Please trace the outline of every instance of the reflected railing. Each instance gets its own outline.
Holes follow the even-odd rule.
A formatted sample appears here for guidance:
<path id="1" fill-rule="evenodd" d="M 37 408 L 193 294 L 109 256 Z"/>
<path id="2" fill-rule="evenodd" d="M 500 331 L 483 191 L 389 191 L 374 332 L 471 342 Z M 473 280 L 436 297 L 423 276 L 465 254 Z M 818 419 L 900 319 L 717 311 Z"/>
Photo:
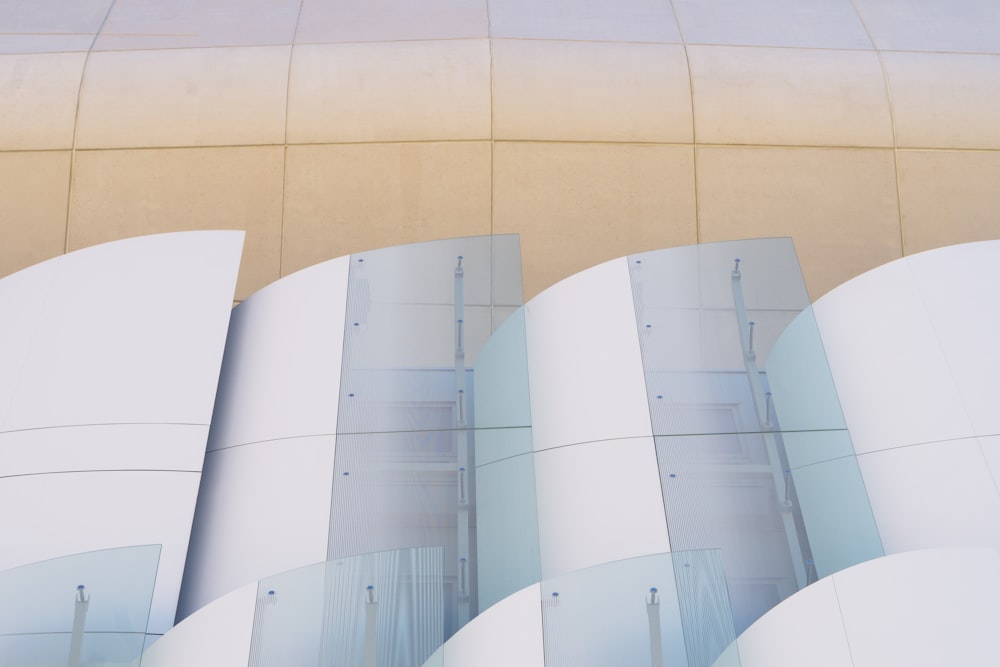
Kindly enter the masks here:
<path id="1" fill-rule="evenodd" d="M 774 605 L 818 578 L 883 553 L 818 331 L 791 239 L 766 239 L 701 245 L 657 251 L 628 257 L 640 344 L 670 542 L 672 550 L 722 549 L 737 632 L 741 632 Z"/>
<path id="2" fill-rule="evenodd" d="M 422 664 L 444 641 L 446 585 L 443 548 L 414 548 L 381 552 L 328 561 L 273 576 L 258 582 L 248 667 L 284 667 L 288 665 L 339 665 L 365 667 L 408 667 Z"/>
<path id="3" fill-rule="evenodd" d="M 444 636 L 450 636 L 479 612 L 478 539 L 477 437 L 488 414 L 479 419 L 478 383 L 473 370 L 491 335 L 522 303 L 519 239 L 515 234 L 453 239 L 395 247 L 352 255 L 349 269 L 335 465 L 327 559 L 335 559 L 413 547 L 439 548 L 444 567 Z"/>
<path id="4" fill-rule="evenodd" d="M 160 545 L 143 545 L 82 553 L 38 562 L 0 572 L 0 586 L 5 602 L 0 608 L 0 665 L 27 667 L 137 667 L 147 636 L 147 626 L 161 549 Z"/>
<path id="5" fill-rule="evenodd" d="M 619 664 L 634 667 L 710 667 L 735 641 L 736 636 L 726 588 L 726 580 L 721 553 L 717 550 L 656 554 L 607 563 L 541 581 L 538 587 L 544 663 L 547 667 L 602 667 Z M 422 667 L 465 667 L 450 658 L 446 647 L 434 654 Z M 498 626 L 493 631 L 502 636 L 509 630 Z M 735 662 L 726 663 L 732 667 L 739 666 L 738 653 Z"/>

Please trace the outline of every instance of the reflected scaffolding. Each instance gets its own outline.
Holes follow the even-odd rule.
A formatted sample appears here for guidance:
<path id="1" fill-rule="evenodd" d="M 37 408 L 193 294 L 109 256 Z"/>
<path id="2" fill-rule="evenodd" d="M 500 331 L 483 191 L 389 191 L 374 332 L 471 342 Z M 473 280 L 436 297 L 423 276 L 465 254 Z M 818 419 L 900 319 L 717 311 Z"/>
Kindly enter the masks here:
<path id="1" fill-rule="evenodd" d="M 739 633 L 776 604 L 819 577 L 883 553 L 867 497 L 857 469 L 818 330 L 811 318 L 808 298 L 791 239 L 767 239 L 691 246 L 631 256 L 628 260 L 650 411 L 672 550 L 721 549 L 736 628 Z M 801 466 L 848 456 L 839 464 L 805 470 Z M 838 486 L 835 504 L 826 490 Z M 839 540 L 833 538 L 837 529 L 846 531 Z"/>
<path id="2" fill-rule="evenodd" d="M 490 336 L 521 304 L 520 254 L 517 235 L 466 238 L 395 247 L 352 256 L 349 274 L 328 559 L 413 547 L 437 548 L 441 556 L 444 595 L 440 618 L 446 638 L 478 613 L 477 481 L 476 462 L 478 431 L 476 389 L 482 386 L 473 370 Z M 498 417 L 485 414 L 484 422 Z"/>

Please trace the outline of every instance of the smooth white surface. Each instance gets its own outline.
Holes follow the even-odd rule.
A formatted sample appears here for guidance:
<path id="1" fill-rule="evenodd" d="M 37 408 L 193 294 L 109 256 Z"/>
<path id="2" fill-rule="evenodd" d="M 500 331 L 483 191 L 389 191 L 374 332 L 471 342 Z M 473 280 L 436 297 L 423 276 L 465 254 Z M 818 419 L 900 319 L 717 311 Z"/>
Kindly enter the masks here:
<path id="1" fill-rule="evenodd" d="M 350 257 L 341 257 L 295 273 L 261 290 L 234 309 L 220 380 L 220 394 L 213 419 L 209 450 L 278 438 L 335 433 L 337 424 L 349 263 Z"/>
<path id="2" fill-rule="evenodd" d="M 110 423 L 151 423 L 206 424 L 210 422 L 239 261 L 243 232 L 214 231 L 147 236 L 96 246 L 51 260 L 0 281 L 0 307 L 5 323 L 0 339 L 0 431 L 53 426 Z"/>
<path id="3" fill-rule="evenodd" d="M 534 447 L 536 451 L 575 443 L 652 435 L 631 287 L 626 258 L 619 258 L 572 276 L 532 299 L 525 307 L 528 364 Z"/>
<path id="4" fill-rule="evenodd" d="M 44 474 L 0 479 L 0 532 L 4 537 L 0 557 L 0 570 L 46 559 L 101 549 L 147 544 L 162 544 L 162 549 L 148 625 L 150 633 L 163 633 L 172 626 L 182 577 L 200 473 L 128 471 Z"/>
<path id="5" fill-rule="evenodd" d="M 1000 623 L 1000 557 L 995 550 L 958 549 L 920 551 L 872 561 L 833 576 L 855 667 L 884 667 L 888 665 L 905 665 L 909 667 L 935 667 L 943 665 L 988 665 L 996 663 L 1000 645 L 996 629 Z"/>
<path id="6" fill-rule="evenodd" d="M 212 412 L 243 238 L 243 232 L 197 232 L 141 237 L 90 248 L 40 264 L 0 281 L 0 308 L 5 324 L 0 330 L 0 476 L 0 483 L 0 534 L 4 535 L 0 569 L 85 551 L 141 544 L 161 544 L 162 548 L 148 631 L 159 634 L 172 626 L 189 540 L 208 425 Z"/>
<path id="7" fill-rule="evenodd" d="M 799 667 L 803 665 L 822 667 L 882 667 L 892 665 L 937 667 L 941 665 L 994 665 L 1000 645 L 995 629 L 1000 621 L 1000 557 L 994 549 L 930 549 L 881 558 L 852 567 L 804 589 L 773 609 L 745 632 L 738 640 L 741 667 Z"/>
<path id="8" fill-rule="evenodd" d="M 1000 549 L 1000 493 L 977 441 L 973 438 L 906 447 L 858 456 L 858 461 L 886 554 L 916 549 L 937 547 L 988 546 Z"/>
<path id="9" fill-rule="evenodd" d="M 957 389 L 959 399 L 976 435 L 1000 434 L 1000 411 L 996 408 L 1000 399 L 1000 345 L 994 332 L 1000 330 L 1000 308 L 998 304 L 996 271 L 1000 261 L 1000 242 L 989 241 L 967 244 L 913 255 L 905 260 L 947 364 Z"/>
<path id="10" fill-rule="evenodd" d="M 258 584 L 254 582 L 234 591 L 204 608 L 169 631 L 144 653 L 141 662 L 142 667 L 244 667 L 248 665 Z"/>
<path id="11" fill-rule="evenodd" d="M 739 663 L 746 667 L 765 665 L 779 667 L 783 665 L 808 665 L 812 667 L 843 667 L 852 664 L 848 641 L 839 612 L 836 592 L 832 578 L 825 578 L 800 591 L 765 614 L 738 638 Z"/>
<path id="12" fill-rule="evenodd" d="M 973 436 L 974 432 L 963 404 L 945 352 L 906 258 L 881 267 L 843 285 L 819 300 L 814 309 L 847 425 L 858 453 L 872 452 L 897 446 Z M 954 253 L 954 262 L 962 262 L 962 251 Z"/>
<path id="13" fill-rule="evenodd" d="M 564 447 L 537 453 L 534 459 L 542 578 L 550 578 L 574 570 L 614 560 L 666 552 L 670 549 L 653 438 L 626 439 Z"/>
<path id="14" fill-rule="evenodd" d="M 192 532 L 192 541 L 178 616 L 184 617 L 238 586 L 277 573 L 325 560 L 327 551 L 335 450 L 335 436 L 282 440 L 211 451 L 206 457 L 197 514 Z"/>
<path id="15" fill-rule="evenodd" d="M 494 605 L 473 620 L 445 643 L 441 652 L 444 667 L 545 667 L 544 658 L 540 594 L 540 585 L 534 584 L 515 593 Z M 432 656 L 431 663 L 436 659 Z"/>
<path id="16" fill-rule="evenodd" d="M 199 472 L 203 465 L 208 426 L 201 425 L 126 425 L 102 425 L 38 429 L 0 433 L 0 477 L 56 472 L 112 470 L 154 470 Z"/>

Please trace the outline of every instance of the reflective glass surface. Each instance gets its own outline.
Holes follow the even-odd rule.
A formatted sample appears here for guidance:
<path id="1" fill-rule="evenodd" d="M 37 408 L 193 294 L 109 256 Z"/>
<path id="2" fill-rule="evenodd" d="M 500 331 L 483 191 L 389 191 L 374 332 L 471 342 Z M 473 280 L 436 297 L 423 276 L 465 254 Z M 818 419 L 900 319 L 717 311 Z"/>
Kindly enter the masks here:
<path id="1" fill-rule="evenodd" d="M 0 664 L 39 667 L 137 665 L 143 647 L 160 554 L 160 545 L 139 546 L 83 553 L 39 562 L 0 572 L 0 590 L 7 602 L 0 606 Z"/>
<path id="2" fill-rule="evenodd" d="M 415 547 L 435 548 L 440 552 L 444 585 L 442 631 L 447 638 L 480 610 L 477 535 L 478 455 L 487 462 L 531 450 L 530 434 L 523 427 L 528 425 L 526 354 L 521 296 L 520 257 L 518 236 L 490 236 L 447 240 L 379 250 L 352 256 L 349 272 L 328 559 Z M 491 486 L 485 514 L 495 508 L 499 492 Z M 486 343 L 499 326 L 498 337 Z"/>
<path id="3" fill-rule="evenodd" d="M 259 582 L 252 634 L 249 667 L 284 667 L 288 665 L 346 665 L 390 667 L 409 667 L 422 664 L 444 641 L 446 589 L 453 585 L 444 581 L 444 556 L 442 548 L 415 548 L 382 552 L 324 562 L 277 575 Z"/>
<path id="4" fill-rule="evenodd" d="M 628 665 L 632 667 L 708 667 L 734 643 L 736 637 L 730 610 L 720 551 L 664 553 L 616 561 L 545 579 L 532 594 L 540 596 L 542 642 L 540 648 L 545 667 L 605 667 L 609 665 Z M 516 630 L 499 624 L 477 630 L 500 635 L 513 631 L 510 641 L 529 641 L 530 628 L 521 627 Z M 459 667 L 459 661 L 448 661 L 448 647 L 431 657 L 424 667 Z M 477 656 L 485 664 L 492 664 L 490 655 Z M 476 652 L 459 651 L 464 661 Z M 739 665 L 738 654 L 733 650 L 735 661 L 727 664 Z M 538 623 L 537 619 L 525 618 L 524 624 Z"/>
<path id="5" fill-rule="evenodd" d="M 651 419 L 672 551 L 720 549 L 737 632 L 741 632 L 768 609 L 822 575 L 883 554 L 821 340 L 790 239 L 764 239 L 692 246 L 630 256 L 628 260 Z M 847 530 L 853 544 L 840 545 L 835 532 Z"/>

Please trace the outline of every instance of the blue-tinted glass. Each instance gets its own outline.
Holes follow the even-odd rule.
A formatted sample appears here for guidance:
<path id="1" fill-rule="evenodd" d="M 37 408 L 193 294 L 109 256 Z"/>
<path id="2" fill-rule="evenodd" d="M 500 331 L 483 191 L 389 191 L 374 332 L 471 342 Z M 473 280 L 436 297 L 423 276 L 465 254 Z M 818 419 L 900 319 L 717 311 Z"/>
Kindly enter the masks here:
<path id="1" fill-rule="evenodd" d="M 325 562 L 274 576 L 259 582 L 251 644 L 249 667 L 285 667 L 289 665 L 377 665 L 381 667 L 409 667 L 422 664 L 444 641 L 444 612 L 446 583 L 443 578 L 443 554 L 440 548 L 418 548 L 383 552 Z"/>
<path id="2" fill-rule="evenodd" d="M 608 563 L 543 581 L 541 586 L 545 665 L 601 666 L 619 664 L 640 667 L 688 666 L 708 667 L 735 638 L 719 553 L 661 554 Z"/>
<path id="3" fill-rule="evenodd" d="M 78 656 L 81 667 L 90 665 L 113 666 L 137 664 L 143 647 L 160 552 L 159 544 L 90 552 L 43 561 L 0 572 L 0 588 L 7 603 L 0 606 L 0 665 L 63 666 L 69 663 L 71 653 Z"/>

